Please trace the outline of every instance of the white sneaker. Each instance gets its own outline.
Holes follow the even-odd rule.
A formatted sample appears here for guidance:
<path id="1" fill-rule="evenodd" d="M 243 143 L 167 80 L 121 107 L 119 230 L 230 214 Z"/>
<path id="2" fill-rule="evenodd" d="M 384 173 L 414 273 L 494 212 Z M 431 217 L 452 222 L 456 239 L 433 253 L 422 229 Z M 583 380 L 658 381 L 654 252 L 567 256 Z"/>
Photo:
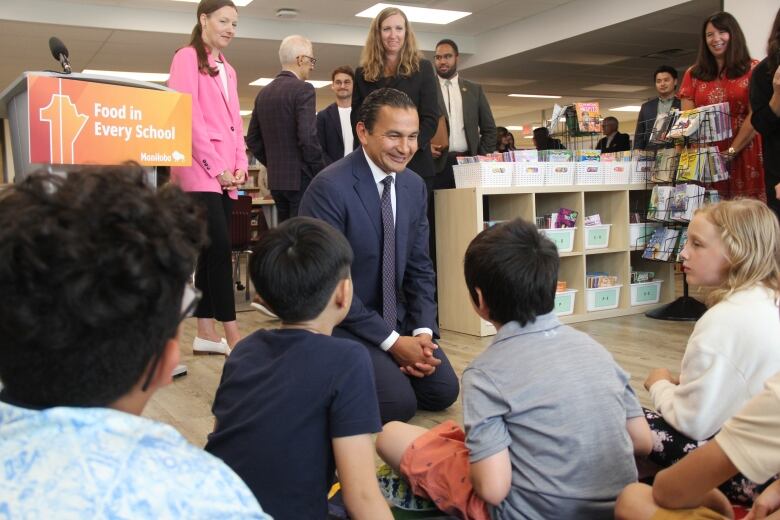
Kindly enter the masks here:
<path id="1" fill-rule="evenodd" d="M 196 355 L 213 355 L 211 354 L 225 355 L 229 354 L 229 347 L 226 341 L 221 337 L 222 341 L 216 342 L 200 338 L 196 336 L 193 342 L 193 353 Z"/>
<path id="2" fill-rule="evenodd" d="M 186 365 L 181 364 L 174 368 L 172 374 L 173 378 L 183 376 L 187 374 L 187 369 Z"/>
<path id="3" fill-rule="evenodd" d="M 279 319 L 278 316 L 265 306 L 258 302 L 253 302 L 249 305 L 255 309 L 267 316 L 274 319 Z"/>

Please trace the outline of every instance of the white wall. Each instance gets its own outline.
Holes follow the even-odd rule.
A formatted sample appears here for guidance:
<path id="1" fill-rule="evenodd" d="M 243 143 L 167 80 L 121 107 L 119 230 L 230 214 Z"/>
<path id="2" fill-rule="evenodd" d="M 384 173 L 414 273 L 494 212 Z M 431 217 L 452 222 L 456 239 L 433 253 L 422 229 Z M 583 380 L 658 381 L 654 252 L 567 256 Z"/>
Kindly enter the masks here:
<path id="1" fill-rule="evenodd" d="M 735 16 L 744 32 L 750 54 L 752 58 L 761 60 L 766 56 L 766 46 L 773 21 L 780 6 L 780 0 L 724 0 L 724 10 Z"/>

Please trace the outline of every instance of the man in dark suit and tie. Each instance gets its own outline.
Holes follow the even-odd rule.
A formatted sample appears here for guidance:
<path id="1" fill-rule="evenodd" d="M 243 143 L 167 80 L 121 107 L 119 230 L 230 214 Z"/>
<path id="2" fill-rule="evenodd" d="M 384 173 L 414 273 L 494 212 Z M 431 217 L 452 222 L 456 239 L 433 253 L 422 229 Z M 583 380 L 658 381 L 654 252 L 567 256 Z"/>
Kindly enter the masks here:
<path id="1" fill-rule="evenodd" d="M 449 147 L 446 153 L 432 148 L 437 174 L 434 186 L 438 189 L 455 188 L 452 166 L 456 163 L 457 155 L 482 155 L 496 151 L 497 130 L 489 103 L 480 85 L 462 78 L 458 74 L 459 49 L 456 43 L 449 39 L 443 39 L 435 47 L 434 63 L 438 78 L 440 110 L 445 117 L 449 134 Z"/>
<path id="2" fill-rule="evenodd" d="M 331 87 L 336 96 L 336 101 L 317 114 L 317 132 L 326 165 L 330 164 L 352 152 L 355 143 L 351 124 L 352 94 L 354 83 L 354 71 L 350 66 L 345 65 L 335 69 L 332 73 L 332 83 Z"/>
<path id="3" fill-rule="evenodd" d="M 618 131 L 618 121 L 615 117 L 607 116 L 602 121 L 602 130 L 605 137 L 601 138 L 597 144 L 597 149 L 604 153 L 610 153 L 631 150 L 631 145 L 629 135 Z"/>
<path id="4" fill-rule="evenodd" d="M 305 81 L 316 63 L 311 42 L 302 36 L 294 35 L 285 38 L 280 45 L 279 54 L 282 70 L 272 82 L 261 90 L 256 99 L 246 138 L 247 146 L 259 161 L 266 166 L 268 174 L 268 185 L 276 205 L 279 222 L 297 215 L 300 199 L 310 180 L 323 168 L 323 159 L 316 128 L 315 94 L 313 86 Z"/>
<path id="5" fill-rule="evenodd" d="M 348 316 L 333 332 L 334 336 L 356 340 L 366 346 L 373 362 L 382 421 L 407 421 L 420 409 L 441 410 L 451 405 L 458 397 L 458 380 L 446 355 L 432 340 L 438 334 L 436 304 L 434 298 L 435 277 L 428 251 L 428 224 L 426 216 L 426 187 L 422 179 L 406 167 L 417 149 L 419 121 L 415 105 L 405 93 L 388 87 L 371 92 L 357 111 L 356 134 L 362 146 L 325 169 L 313 180 L 302 199 L 300 213 L 326 221 L 344 234 L 353 248 L 354 256 L 352 267 L 354 296 Z"/>
<path id="6" fill-rule="evenodd" d="M 659 96 L 641 105 L 634 137 L 634 148 L 644 150 L 653 148 L 649 141 L 657 116 L 668 112 L 675 108 L 680 110 L 680 99 L 675 96 L 678 74 L 675 68 L 667 65 L 661 65 L 654 73 L 655 88 Z"/>

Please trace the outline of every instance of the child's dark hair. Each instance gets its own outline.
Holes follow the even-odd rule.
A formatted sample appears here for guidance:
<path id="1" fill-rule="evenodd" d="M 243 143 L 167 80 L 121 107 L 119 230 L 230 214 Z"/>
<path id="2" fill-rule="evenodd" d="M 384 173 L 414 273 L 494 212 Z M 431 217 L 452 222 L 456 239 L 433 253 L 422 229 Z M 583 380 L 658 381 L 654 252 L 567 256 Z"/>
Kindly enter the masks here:
<path id="1" fill-rule="evenodd" d="M 464 264 L 465 281 L 473 301 L 478 304 L 477 287 L 481 291 L 484 302 L 488 308 L 490 320 L 503 324 L 517 320 L 521 326 L 534 322 L 537 316 L 553 311 L 559 263 L 557 247 L 532 224 L 521 219 L 516 219 L 484 230 L 472 240 L 465 253 Z"/>
<path id="2" fill-rule="evenodd" d="M 350 268 L 353 258 L 352 249 L 344 236 L 327 223 L 308 217 L 296 217 L 286 221 L 263 236 L 254 248 L 250 263 L 250 275 L 257 292 L 264 301 L 283 322 L 294 323 L 314 319 L 324 310 L 338 282 L 350 276 Z"/>
<path id="3" fill-rule="evenodd" d="M 65 178 L 40 171 L 0 191 L 0 376 L 11 399 L 33 406 L 107 406 L 131 390 L 148 369 L 151 360 L 160 355 L 169 339 L 177 336 L 184 288 L 194 268 L 196 256 L 205 240 L 205 224 L 192 199 L 173 184 L 155 191 L 148 186 L 142 167 L 136 164 L 98 168 L 75 168 Z"/>

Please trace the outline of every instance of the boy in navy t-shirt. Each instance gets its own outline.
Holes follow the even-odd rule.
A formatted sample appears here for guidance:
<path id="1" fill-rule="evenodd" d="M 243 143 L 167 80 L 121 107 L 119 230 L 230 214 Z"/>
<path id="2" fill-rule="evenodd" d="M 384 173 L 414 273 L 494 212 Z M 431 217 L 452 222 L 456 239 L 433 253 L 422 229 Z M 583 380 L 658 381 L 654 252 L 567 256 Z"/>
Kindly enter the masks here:
<path id="1" fill-rule="evenodd" d="M 205 449 L 225 461 L 245 482 L 275 520 L 327 518 L 327 494 L 337 469 L 345 504 L 352 518 L 388 519 L 392 517 L 376 483 L 372 434 L 381 430 L 372 364 L 363 346 L 349 340 L 330 337 L 333 328 L 347 315 L 353 297 L 350 273 L 352 250 L 344 237 L 328 225 L 315 219 L 300 217 L 289 220 L 266 234 L 256 246 L 250 262 L 251 278 L 263 302 L 283 321 L 280 330 L 259 330 L 238 343 L 225 365 L 212 409 L 217 423 Z"/>

